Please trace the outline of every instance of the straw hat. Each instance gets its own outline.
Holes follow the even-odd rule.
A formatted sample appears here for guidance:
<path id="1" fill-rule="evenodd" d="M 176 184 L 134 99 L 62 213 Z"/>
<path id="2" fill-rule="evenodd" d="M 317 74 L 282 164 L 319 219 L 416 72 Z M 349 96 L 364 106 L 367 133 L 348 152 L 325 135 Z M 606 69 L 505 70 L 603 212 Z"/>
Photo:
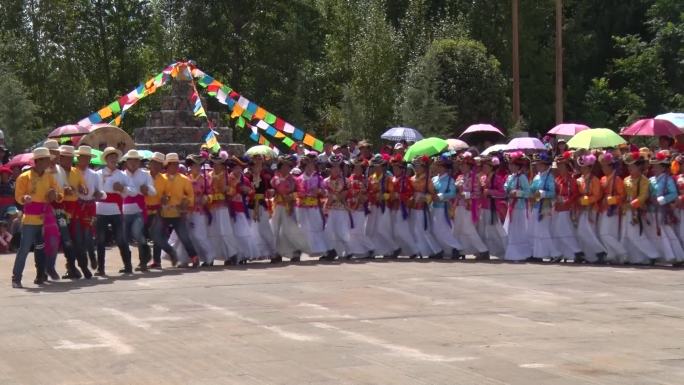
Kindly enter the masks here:
<path id="1" fill-rule="evenodd" d="M 174 163 L 180 163 L 180 161 L 179 157 L 177 153 L 168 153 L 165 158 L 165 164 Z"/>
<path id="2" fill-rule="evenodd" d="M 106 160 L 109 155 L 116 154 L 117 156 L 117 161 L 121 158 L 122 154 L 119 150 L 113 147 L 107 147 L 103 152 L 101 156 L 101 160 L 106 163 Z"/>
<path id="3" fill-rule="evenodd" d="M 74 157 L 74 154 L 75 150 L 73 146 L 69 145 L 63 145 L 59 147 L 60 156 L 63 156 Z"/>
<path id="4" fill-rule="evenodd" d="M 54 155 L 51 154 L 49 149 L 45 147 L 39 147 L 35 149 L 34 149 L 32 153 L 33 155 L 33 159 L 34 161 L 45 158 L 53 159 Z"/>
<path id="5" fill-rule="evenodd" d="M 132 160 L 142 160 L 143 158 L 137 150 L 133 149 L 131 149 L 124 155 L 122 159 L 123 161 Z"/>
<path id="6" fill-rule="evenodd" d="M 166 163 L 165 162 L 165 155 L 162 153 L 158 152 L 154 152 L 152 158 L 151 156 L 150 161 L 152 161 L 162 164 Z"/>
<path id="7" fill-rule="evenodd" d="M 623 157 L 623 162 L 628 165 L 637 164 L 643 164 L 645 160 L 642 157 L 640 152 L 636 151 L 632 152 L 630 152 L 625 154 Z"/>
<path id="8" fill-rule="evenodd" d="M 59 144 L 56 140 L 52 139 L 49 139 L 44 142 L 43 147 L 46 148 L 51 151 L 59 151 Z"/>
<path id="9" fill-rule="evenodd" d="M 77 156 L 85 156 L 92 157 L 92 149 L 90 146 L 84 145 L 80 145 L 76 153 Z"/>

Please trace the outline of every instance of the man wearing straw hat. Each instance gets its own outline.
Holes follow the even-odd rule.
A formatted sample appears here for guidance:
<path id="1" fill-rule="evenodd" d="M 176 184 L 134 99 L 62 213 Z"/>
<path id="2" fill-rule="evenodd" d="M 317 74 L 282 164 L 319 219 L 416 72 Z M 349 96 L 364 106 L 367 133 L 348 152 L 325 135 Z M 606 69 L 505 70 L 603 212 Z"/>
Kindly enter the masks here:
<path id="1" fill-rule="evenodd" d="M 86 254 L 77 249 L 77 246 L 82 246 L 74 241 L 78 236 L 80 226 L 77 226 L 78 218 L 78 194 L 86 192 L 86 186 L 81 171 L 72 166 L 75 153 L 73 146 L 68 145 L 64 145 L 60 147 L 60 154 L 59 163 L 67 175 L 67 183 L 63 186 L 64 198 L 60 208 L 64 211 L 64 225 L 60 224 L 64 253 L 67 260 L 66 268 L 68 272 L 61 278 L 66 279 L 77 279 L 81 278 L 81 273 L 86 279 L 90 279 L 92 275 L 89 269 Z M 77 263 L 81 271 L 76 268 Z"/>
<path id="2" fill-rule="evenodd" d="M 43 236 L 43 216 L 50 203 L 63 199 L 60 188 L 52 174 L 46 171 L 50 165 L 52 157 L 48 149 L 43 147 L 38 147 L 33 152 L 34 167 L 20 175 L 16 182 L 15 195 L 16 201 L 24 206 L 24 215 L 22 221 L 20 246 L 17 252 L 13 268 L 12 288 L 22 288 L 21 280 L 27 257 L 31 247 L 35 245 L 34 254 L 36 269 L 36 275 L 35 284 L 42 284 L 45 280 L 45 260 Z"/>
<path id="3" fill-rule="evenodd" d="M 185 215 L 190 212 L 194 204 L 194 193 L 191 181 L 185 176 L 178 172 L 180 160 L 178 154 L 174 153 L 168 153 L 165 160 L 167 171 L 164 177 L 164 181 L 162 189 L 158 193 L 161 197 L 161 206 L 162 229 L 173 228 L 185 249 L 194 267 L 199 267 L 199 259 L 190 237 L 186 222 Z M 174 267 L 178 260 L 177 252 L 168 244 L 168 237 L 164 234 L 156 234 L 155 242 L 171 257 Z M 183 267 L 187 267 L 185 262 Z"/>
<path id="4" fill-rule="evenodd" d="M 76 166 L 81 173 L 85 183 L 85 192 L 79 192 L 78 203 L 78 209 L 76 217 L 71 220 L 77 227 L 75 231 L 76 235 L 73 240 L 74 242 L 74 248 L 77 253 L 82 252 L 85 256 L 86 252 L 90 257 L 91 268 L 96 270 L 98 266 L 95 251 L 95 231 L 94 227 L 96 214 L 96 205 L 95 201 L 102 196 L 103 187 L 98 173 L 91 169 L 89 166 L 93 156 L 91 146 L 81 145 L 76 152 L 77 160 Z"/>
<path id="5" fill-rule="evenodd" d="M 131 255 L 130 249 L 126 241 L 124 233 L 122 212 L 124 197 L 130 193 L 130 179 L 121 171 L 116 168 L 121 155 L 120 151 L 112 147 L 107 147 L 101 156 L 104 163 L 106 163 L 106 167 L 98 171 L 105 195 L 105 196 L 96 203 L 97 226 L 97 246 L 98 268 L 96 275 L 101 276 L 105 276 L 105 252 L 106 230 L 109 225 L 111 225 L 117 245 L 121 254 L 122 261 L 124 266 L 119 272 L 125 274 L 132 274 Z"/>
<path id="6" fill-rule="evenodd" d="M 152 178 L 147 170 L 140 168 L 142 157 L 137 150 L 131 149 L 123 156 L 126 166 L 125 174 L 131 182 L 130 186 L 130 192 L 124 199 L 123 205 L 124 223 L 124 230 L 127 242 L 130 242 L 133 238 L 137 242 L 139 254 L 139 264 L 136 270 L 143 271 L 148 271 L 147 265 L 151 259 L 150 250 L 147 240 L 144 234 L 144 226 L 148 219 L 147 207 L 145 200 L 145 196 L 155 196 L 156 192 Z"/>
<path id="7" fill-rule="evenodd" d="M 163 189 L 165 182 L 163 171 L 165 160 L 165 155 L 159 152 L 154 152 L 148 165 L 150 176 L 153 181 L 156 193 L 155 195 L 145 195 L 145 202 L 148 219 L 145 225 L 146 232 L 152 240 L 163 238 L 163 226 L 160 214 L 161 206 L 161 197 L 159 192 Z M 161 269 L 161 247 L 158 242 L 154 242 L 152 253 L 153 263 L 147 267 L 151 269 Z"/>
<path id="8" fill-rule="evenodd" d="M 50 210 L 46 210 L 43 229 L 46 260 L 46 272 L 52 280 L 59 280 L 60 277 L 55 268 L 57 255 L 59 251 L 59 246 L 60 240 L 63 240 L 67 250 L 70 248 L 66 223 L 65 215 L 60 203 L 52 202 Z M 59 145 L 57 141 L 53 139 L 49 139 L 45 141 L 44 146 L 49 150 L 52 157 L 50 166 L 48 172 L 52 173 L 58 184 L 62 189 L 68 184 L 67 175 L 65 171 L 58 162 L 60 155 Z"/>

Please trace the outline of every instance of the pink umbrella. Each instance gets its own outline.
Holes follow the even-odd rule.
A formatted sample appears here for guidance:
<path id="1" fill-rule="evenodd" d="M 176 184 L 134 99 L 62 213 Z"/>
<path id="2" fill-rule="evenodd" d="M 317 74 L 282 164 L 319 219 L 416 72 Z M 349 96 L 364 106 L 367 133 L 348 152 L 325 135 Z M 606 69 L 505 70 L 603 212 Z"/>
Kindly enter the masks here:
<path id="1" fill-rule="evenodd" d="M 476 124 L 468 127 L 459 137 L 464 137 L 465 135 L 477 133 L 494 133 L 504 137 L 504 135 L 501 130 L 489 124 Z"/>
<path id="2" fill-rule="evenodd" d="M 547 150 L 546 146 L 539 139 L 532 137 L 521 137 L 519 138 L 515 138 L 510 141 L 507 146 L 507 151 L 526 150 L 535 150 L 533 151 L 542 150 Z"/>
<path id="3" fill-rule="evenodd" d="M 22 153 L 24 154 L 19 154 L 14 156 L 5 166 L 10 168 L 17 167 L 22 167 L 26 165 L 32 165 L 33 163 L 33 154 L 31 153 Z"/>
<path id="4" fill-rule="evenodd" d="M 84 127 L 77 125 L 70 124 L 72 125 L 65 125 L 57 128 L 52 131 L 48 136 L 48 138 L 70 137 L 75 136 L 80 136 L 88 134 L 90 131 L 90 127 Z"/>
<path id="5" fill-rule="evenodd" d="M 579 132 L 589 129 L 591 128 L 583 124 L 571 123 L 562 123 L 557 125 L 548 132 L 548 134 L 553 135 L 573 136 Z"/>
<path id="6" fill-rule="evenodd" d="M 621 131 L 621 135 L 630 136 L 668 136 L 673 137 L 684 134 L 684 132 L 671 122 L 667 120 L 657 119 L 641 119 Z"/>

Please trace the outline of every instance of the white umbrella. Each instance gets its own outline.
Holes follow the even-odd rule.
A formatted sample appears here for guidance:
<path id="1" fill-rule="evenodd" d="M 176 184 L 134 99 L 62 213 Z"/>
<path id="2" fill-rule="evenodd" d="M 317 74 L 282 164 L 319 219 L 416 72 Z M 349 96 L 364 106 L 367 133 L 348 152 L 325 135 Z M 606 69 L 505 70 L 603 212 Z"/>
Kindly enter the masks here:
<path id="1" fill-rule="evenodd" d="M 456 151 L 468 149 L 470 146 L 465 141 L 458 139 L 447 139 L 448 146 L 448 150 L 451 151 Z"/>
<path id="2" fill-rule="evenodd" d="M 481 154 L 484 155 L 488 155 L 492 153 L 499 152 L 503 152 L 508 150 L 508 145 L 506 144 L 498 144 L 491 146 L 484 150 Z"/>
<path id="3" fill-rule="evenodd" d="M 422 134 L 416 130 L 412 128 L 402 127 L 394 127 L 396 128 L 391 128 L 381 135 L 381 138 L 386 140 L 393 141 L 398 141 L 405 140 L 409 142 L 415 142 L 419 140 L 423 139 Z"/>
<path id="4" fill-rule="evenodd" d="M 543 142 L 536 138 L 532 137 L 521 137 L 519 138 L 515 138 L 510 141 L 507 146 L 507 151 L 524 150 L 547 150 L 547 149 Z"/>

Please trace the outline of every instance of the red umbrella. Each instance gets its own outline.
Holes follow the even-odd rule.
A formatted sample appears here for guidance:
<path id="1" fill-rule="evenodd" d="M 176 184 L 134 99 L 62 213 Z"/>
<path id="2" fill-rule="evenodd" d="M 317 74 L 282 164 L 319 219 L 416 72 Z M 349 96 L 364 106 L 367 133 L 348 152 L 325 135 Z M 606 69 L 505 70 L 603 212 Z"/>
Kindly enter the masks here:
<path id="1" fill-rule="evenodd" d="M 17 167 L 22 167 L 26 165 L 32 165 L 33 163 L 33 154 L 31 153 L 22 153 L 24 154 L 19 154 L 14 156 L 5 166 L 10 168 Z"/>
<path id="2" fill-rule="evenodd" d="M 90 133 L 90 127 L 84 127 L 77 125 L 70 124 L 72 125 L 65 125 L 57 128 L 52 131 L 48 136 L 48 138 L 70 137 L 73 136 L 81 136 Z"/>
<path id="3" fill-rule="evenodd" d="M 673 137 L 684 134 L 684 132 L 668 120 L 656 119 L 641 119 L 621 131 L 621 135 L 630 136 L 668 136 Z"/>

